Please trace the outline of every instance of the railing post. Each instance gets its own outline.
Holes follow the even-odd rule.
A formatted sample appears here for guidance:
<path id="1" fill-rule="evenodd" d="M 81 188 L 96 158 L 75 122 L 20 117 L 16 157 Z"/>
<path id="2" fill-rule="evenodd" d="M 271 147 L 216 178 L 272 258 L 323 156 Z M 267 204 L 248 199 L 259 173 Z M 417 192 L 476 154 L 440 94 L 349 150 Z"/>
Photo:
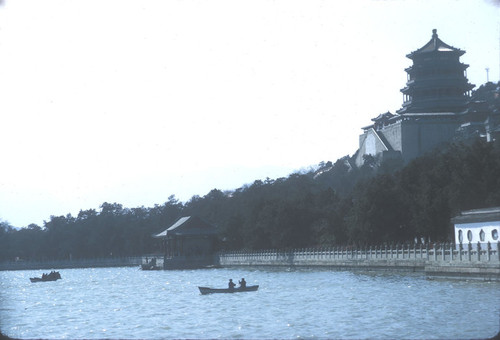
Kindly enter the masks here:
<path id="1" fill-rule="evenodd" d="M 444 263 L 445 259 L 445 243 L 441 243 L 442 256 L 442 260 Z"/>
<path id="2" fill-rule="evenodd" d="M 471 256 L 472 246 L 470 242 L 468 244 L 468 260 L 470 263 L 471 259 Z"/>
<path id="3" fill-rule="evenodd" d="M 500 241 L 498 241 L 497 244 L 497 251 L 496 249 L 497 255 L 497 259 L 500 263 Z"/>
<path id="4" fill-rule="evenodd" d="M 455 254 L 453 254 L 455 246 L 454 243 L 450 243 L 450 262 L 453 262 L 453 255 Z"/>
<path id="5" fill-rule="evenodd" d="M 491 256 L 491 244 L 488 240 L 487 247 L 487 261 L 490 262 Z"/>
<path id="6" fill-rule="evenodd" d="M 478 240 L 477 247 L 477 261 L 479 262 L 481 258 L 481 246 L 479 241 Z"/>

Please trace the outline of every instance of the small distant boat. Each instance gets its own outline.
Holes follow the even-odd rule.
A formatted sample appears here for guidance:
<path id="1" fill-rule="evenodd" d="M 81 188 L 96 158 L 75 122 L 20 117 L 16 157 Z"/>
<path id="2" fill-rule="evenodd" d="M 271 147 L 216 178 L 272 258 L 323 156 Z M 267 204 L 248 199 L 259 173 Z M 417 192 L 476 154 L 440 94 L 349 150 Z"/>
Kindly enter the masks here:
<path id="1" fill-rule="evenodd" d="M 257 291 L 259 287 L 259 285 L 254 285 L 250 286 L 246 286 L 245 288 L 240 287 L 231 289 L 227 288 L 223 289 L 204 287 L 198 287 L 202 295 L 216 293 L 231 293 L 242 292 Z"/>
<path id="2" fill-rule="evenodd" d="M 162 270 L 163 268 L 158 266 L 154 264 L 149 263 L 147 264 L 141 264 L 141 269 L 144 270 Z"/>
<path id="3" fill-rule="evenodd" d="M 36 277 L 34 278 L 30 278 L 30 281 L 33 283 L 38 282 L 55 281 L 62 278 L 59 272 L 57 272 L 53 271 L 52 273 L 46 274 L 44 273 L 41 278 Z"/>
<path id="4" fill-rule="evenodd" d="M 146 257 L 146 262 L 145 264 L 141 264 L 141 269 L 144 270 L 159 270 L 163 269 L 162 267 L 158 266 L 157 266 L 156 262 L 156 258 L 152 258 L 151 261 L 148 262 L 148 260 Z"/>

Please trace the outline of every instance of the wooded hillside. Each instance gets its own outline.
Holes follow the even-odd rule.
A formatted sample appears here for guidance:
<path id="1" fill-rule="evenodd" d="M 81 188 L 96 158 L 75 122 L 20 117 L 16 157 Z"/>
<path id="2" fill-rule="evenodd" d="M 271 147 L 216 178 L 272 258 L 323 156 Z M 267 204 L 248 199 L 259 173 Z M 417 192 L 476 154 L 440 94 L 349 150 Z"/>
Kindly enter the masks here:
<path id="1" fill-rule="evenodd" d="M 452 226 L 449 219 L 463 210 L 500 205 L 500 143 L 488 143 L 478 140 L 470 144 L 454 144 L 412 162 L 404 167 L 399 163 L 385 163 L 378 166 L 369 157 L 362 168 L 352 168 L 344 157 L 333 163 L 323 163 L 309 172 L 292 174 L 287 178 L 259 180 L 250 185 L 226 192 L 214 189 L 203 197 L 195 196 L 184 204 L 171 195 L 166 203 L 152 207 L 125 208 L 119 203 L 103 203 L 98 211 L 93 209 L 82 211 L 76 216 L 53 216 L 42 226 L 32 224 L 26 228 L 15 229 L 6 222 L 0 222 L 0 260 L 11 260 L 17 257 L 24 259 L 57 259 L 139 255 L 159 251 L 157 241 L 150 236 L 165 229 L 182 216 L 196 215 L 219 228 L 219 249 L 240 249 L 291 248 L 354 244 L 374 244 L 400 242 L 413 242 L 415 237 L 439 241 L 452 240 Z"/>

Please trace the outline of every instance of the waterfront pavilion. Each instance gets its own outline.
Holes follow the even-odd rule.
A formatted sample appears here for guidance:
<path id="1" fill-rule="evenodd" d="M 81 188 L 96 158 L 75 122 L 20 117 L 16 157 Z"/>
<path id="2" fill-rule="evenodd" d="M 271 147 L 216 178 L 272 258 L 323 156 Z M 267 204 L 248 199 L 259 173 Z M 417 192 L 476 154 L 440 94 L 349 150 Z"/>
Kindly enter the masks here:
<path id="1" fill-rule="evenodd" d="M 167 270 L 169 267 L 189 267 L 207 262 L 207 263 L 212 264 L 217 232 L 215 227 L 199 218 L 195 216 L 185 216 L 176 221 L 173 225 L 152 237 L 162 239 L 164 247 L 164 266 Z"/>

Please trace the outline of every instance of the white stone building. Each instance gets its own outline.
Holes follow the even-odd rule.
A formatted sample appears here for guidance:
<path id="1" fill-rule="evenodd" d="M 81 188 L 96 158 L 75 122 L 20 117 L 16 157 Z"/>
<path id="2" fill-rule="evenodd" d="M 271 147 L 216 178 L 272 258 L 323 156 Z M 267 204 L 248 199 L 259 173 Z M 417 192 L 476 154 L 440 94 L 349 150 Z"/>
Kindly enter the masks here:
<path id="1" fill-rule="evenodd" d="M 455 241 L 457 249 L 461 243 L 466 248 L 470 242 L 474 248 L 479 241 L 482 249 L 487 249 L 489 241 L 492 249 L 498 249 L 499 236 L 500 230 L 500 207 L 493 207 L 491 208 L 480 209 L 465 211 L 451 220 L 454 225 Z"/>

